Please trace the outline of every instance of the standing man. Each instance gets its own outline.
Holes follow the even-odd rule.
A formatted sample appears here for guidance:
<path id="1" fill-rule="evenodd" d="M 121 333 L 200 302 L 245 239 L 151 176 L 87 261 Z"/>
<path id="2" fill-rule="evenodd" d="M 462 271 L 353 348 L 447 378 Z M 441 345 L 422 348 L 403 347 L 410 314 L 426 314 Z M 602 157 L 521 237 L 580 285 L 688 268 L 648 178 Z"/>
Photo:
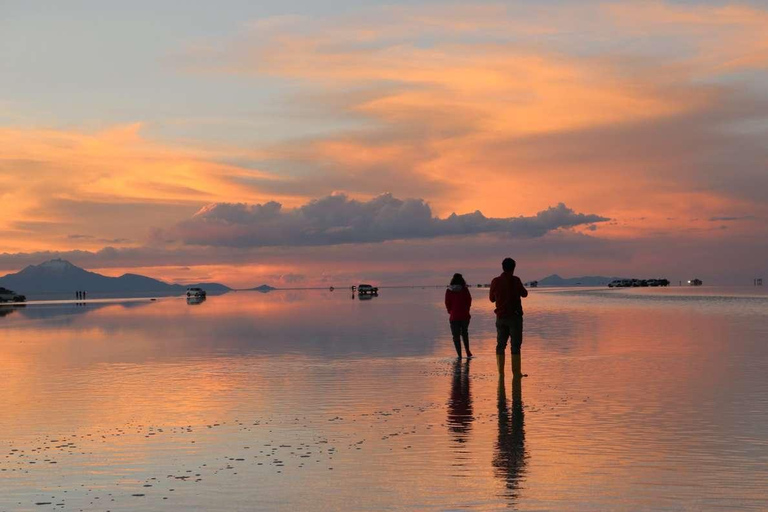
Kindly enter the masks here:
<path id="1" fill-rule="evenodd" d="M 507 341 L 511 338 L 512 365 L 513 377 L 518 378 L 523 376 L 521 369 L 521 349 L 523 334 L 523 311 L 521 298 L 527 297 L 528 293 L 521 280 L 513 274 L 517 263 L 511 258 L 505 258 L 502 263 L 503 273 L 492 280 L 489 296 L 491 302 L 495 303 L 497 338 L 496 353 L 498 372 L 503 375 L 505 364 L 505 352 Z"/>

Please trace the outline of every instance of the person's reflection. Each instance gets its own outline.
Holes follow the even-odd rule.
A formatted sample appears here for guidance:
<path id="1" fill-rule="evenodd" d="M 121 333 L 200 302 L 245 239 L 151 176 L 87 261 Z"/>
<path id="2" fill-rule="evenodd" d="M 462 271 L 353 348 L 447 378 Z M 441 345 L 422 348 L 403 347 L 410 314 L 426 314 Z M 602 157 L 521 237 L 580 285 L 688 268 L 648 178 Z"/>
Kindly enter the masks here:
<path id="1" fill-rule="evenodd" d="M 504 494 L 513 502 L 517 499 L 519 487 L 524 475 L 526 462 L 525 447 L 524 416 L 522 400 L 521 381 L 520 377 L 512 379 L 512 407 L 510 412 L 507 401 L 504 378 L 500 376 L 498 384 L 498 436 L 493 461 L 496 476 L 503 480 L 506 488 Z"/>
<path id="2" fill-rule="evenodd" d="M 472 427 L 473 418 L 473 408 L 470 387 L 470 378 L 469 374 L 470 362 L 469 358 L 463 361 L 457 359 L 454 365 L 451 386 L 450 398 L 448 402 L 448 411 L 447 424 L 455 445 L 462 445 L 466 442 Z M 457 452 L 458 455 L 464 452 Z M 464 465 L 457 462 L 457 465 Z"/>

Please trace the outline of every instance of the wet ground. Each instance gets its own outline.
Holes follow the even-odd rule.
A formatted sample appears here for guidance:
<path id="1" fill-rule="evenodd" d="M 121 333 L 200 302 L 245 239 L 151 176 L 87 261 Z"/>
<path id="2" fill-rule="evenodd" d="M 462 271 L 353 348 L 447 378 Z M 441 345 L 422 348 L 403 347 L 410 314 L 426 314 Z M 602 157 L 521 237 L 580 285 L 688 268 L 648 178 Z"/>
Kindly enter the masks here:
<path id="1" fill-rule="evenodd" d="M 495 373 L 493 315 L 484 290 L 476 290 L 470 334 L 475 359 L 456 361 L 439 289 L 385 290 L 373 300 L 359 301 L 345 291 L 232 293 L 191 305 L 181 298 L 144 301 L 33 305 L 0 311 L 0 510 L 497 510 L 768 510 L 768 386 L 768 297 L 751 290 L 703 288 L 656 290 L 536 290 L 527 301 L 523 367 L 530 376 L 519 383 Z"/>

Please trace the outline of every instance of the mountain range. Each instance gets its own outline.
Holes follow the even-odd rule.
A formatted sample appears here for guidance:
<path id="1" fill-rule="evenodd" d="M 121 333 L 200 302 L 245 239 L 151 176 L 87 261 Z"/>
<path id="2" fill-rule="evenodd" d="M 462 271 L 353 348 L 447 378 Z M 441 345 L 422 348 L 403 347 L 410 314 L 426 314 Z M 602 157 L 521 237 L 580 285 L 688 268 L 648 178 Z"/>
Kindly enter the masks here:
<path id="1" fill-rule="evenodd" d="M 17 273 L 0 277 L 0 286 L 13 290 L 28 297 L 58 294 L 72 294 L 79 289 L 90 293 L 103 294 L 126 293 L 160 293 L 167 294 L 182 293 L 190 286 L 200 287 L 211 293 L 222 293 L 232 290 L 228 287 L 218 283 L 171 284 L 145 276 L 134 274 L 125 274 L 119 277 L 110 277 L 82 269 L 63 259 L 54 259 L 38 265 L 30 265 Z"/>

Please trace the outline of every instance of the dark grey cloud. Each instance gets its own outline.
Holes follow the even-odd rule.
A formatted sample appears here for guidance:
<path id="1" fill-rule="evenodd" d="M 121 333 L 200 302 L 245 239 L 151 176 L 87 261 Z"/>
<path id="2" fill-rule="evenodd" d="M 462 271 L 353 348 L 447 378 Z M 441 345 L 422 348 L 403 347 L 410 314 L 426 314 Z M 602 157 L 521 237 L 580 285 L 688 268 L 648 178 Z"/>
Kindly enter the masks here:
<path id="1" fill-rule="evenodd" d="M 312 246 L 381 242 L 387 241 L 487 233 L 502 233 L 522 238 L 539 237 L 551 231 L 608 221 L 610 219 L 594 214 L 577 213 L 561 203 L 528 217 L 488 218 L 479 211 L 461 215 L 453 214 L 443 219 L 433 216 L 430 206 L 422 199 L 399 199 L 386 193 L 367 201 L 358 201 L 341 194 L 324 197 L 294 209 L 283 209 L 281 204 L 273 201 L 262 204 L 226 203 L 214 203 L 203 208 L 192 218 L 179 224 L 172 231 L 172 237 L 188 245 L 239 247 Z"/>
<path id="2" fill-rule="evenodd" d="M 744 216 L 719 216 L 711 217 L 708 221 L 717 222 L 729 222 L 745 220 L 752 220 L 756 218 L 754 215 L 748 215 Z"/>
<path id="3" fill-rule="evenodd" d="M 85 240 L 97 242 L 107 244 L 123 244 L 130 243 L 133 241 L 131 239 L 123 238 L 98 238 L 94 236 L 85 234 L 69 234 L 66 238 L 70 240 Z"/>

